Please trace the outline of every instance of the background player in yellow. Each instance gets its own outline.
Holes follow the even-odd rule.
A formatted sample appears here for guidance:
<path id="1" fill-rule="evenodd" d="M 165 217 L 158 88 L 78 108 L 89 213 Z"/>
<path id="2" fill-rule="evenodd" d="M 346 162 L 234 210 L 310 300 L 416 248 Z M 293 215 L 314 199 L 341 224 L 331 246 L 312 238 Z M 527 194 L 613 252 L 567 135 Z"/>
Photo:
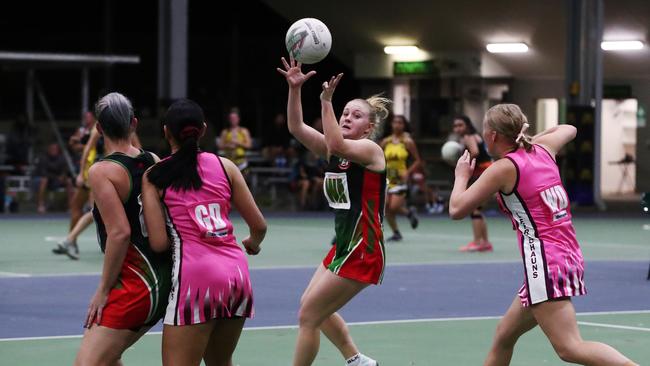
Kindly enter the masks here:
<path id="1" fill-rule="evenodd" d="M 223 130 L 218 141 L 218 146 L 220 150 L 223 150 L 223 155 L 230 160 L 234 162 L 243 174 L 248 166 L 248 162 L 246 158 L 246 150 L 252 148 L 252 143 L 249 131 L 246 127 L 241 127 L 239 110 L 236 108 L 232 108 L 228 117 L 229 123 L 229 127 Z"/>
<path id="2" fill-rule="evenodd" d="M 408 190 L 408 178 L 422 165 L 420 157 L 415 143 L 407 131 L 408 127 L 408 122 L 404 116 L 400 115 L 395 115 L 392 120 L 391 125 L 391 134 L 383 139 L 380 145 L 384 149 L 384 153 L 386 160 L 386 164 L 388 183 L 388 191 L 386 209 L 386 218 L 394 234 L 386 240 L 391 241 L 401 241 L 403 237 L 399 230 L 396 218 L 397 214 L 403 214 L 409 219 L 411 227 L 414 229 L 418 227 L 418 219 L 416 215 L 415 209 L 407 209 L 406 204 L 406 197 Z M 410 167 L 408 164 L 411 159 Z"/>

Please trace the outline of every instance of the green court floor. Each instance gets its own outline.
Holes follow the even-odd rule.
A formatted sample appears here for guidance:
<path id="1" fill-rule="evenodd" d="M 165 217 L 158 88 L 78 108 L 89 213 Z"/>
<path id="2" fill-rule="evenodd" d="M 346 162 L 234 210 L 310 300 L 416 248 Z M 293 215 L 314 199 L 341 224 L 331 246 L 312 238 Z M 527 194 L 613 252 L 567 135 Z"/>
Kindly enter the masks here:
<path id="1" fill-rule="evenodd" d="M 409 323 L 350 325 L 352 335 L 362 351 L 380 360 L 382 366 L 439 365 L 480 365 L 489 348 L 497 319 L 469 319 L 467 320 L 421 321 Z M 598 326 L 580 325 L 583 338 L 606 342 L 643 365 L 650 361 L 650 313 L 640 314 L 600 315 L 578 316 L 579 321 L 602 324 Z M 235 365 L 248 366 L 281 366 L 290 365 L 296 334 L 296 329 L 269 329 L 245 329 L 233 359 Z M 0 365 L 20 365 L 24 366 L 49 365 L 71 365 L 80 342 L 80 338 L 0 341 Z M 543 333 L 537 328 L 520 338 L 511 365 L 534 366 L 565 365 L 557 357 Z M 124 354 L 124 365 L 161 365 L 160 349 L 161 334 L 151 334 L 146 336 Z M 327 366 L 344 364 L 339 354 L 326 338 L 322 336 L 320 353 L 314 365 Z M 628 326 L 636 329 L 620 329 L 605 327 L 609 325 Z"/>
<path id="2" fill-rule="evenodd" d="M 4 252 L 0 259 L 0 275 L 80 273 L 98 273 L 101 267 L 102 257 L 97 244 L 93 226 L 89 228 L 80 238 L 81 261 L 72 261 L 63 256 L 53 256 L 50 251 L 54 244 L 66 234 L 67 222 L 63 219 L 4 220 L 0 217 L 0 246 Z M 404 241 L 397 244 L 387 244 L 387 265 L 422 263 L 520 261 L 515 236 L 509 221 L 501 217 L 488 219 L 490 237 L 495 249 L 493 253 L 461 253 L 456 249 L 472 239 L 469 220 L 457 221 L 423 216 L 418 229 L 414 231 L 409 228 L 405 220 L 401 222 Z M 333 219 L 327 216 L 319 217 L 279 217 L 268 218 L 269 230 L 260 255 L 250 258 L 251 268 L 270 268 L 300 266 L 314 266 L 324 257 L 333 233 Z M 642 229 L 647 220 L 626 218 L 622 219 L 578 218 L 575 222 L 576 229 L 586 260 L 636 260 L 650 258 L 650 231 Z M 237 237 L 243 238 L 245 226 L 240 219 L 234 219 Z"/>
<path id="3" fill-rule="evenodd" d="M 452 320 L 415 320 L 411 322 L 384 322 L 350 325 L 352 335 L 362 351 L 380 360 L 382 366 L 435 365 L 480 365 L 487 352 L 498 318 L 465 318 Z M 60 276 L 100 272 L 102 260 L 92 227 L 80 237 L 81 260 L 73 262 L 64 256 L 53 255 L 50 251 L 57 239 L 65 235 L 67 224 L 65 219 L 0 219 L 0 246 L 4 250 L 0 260 L 0 277 L 43 275 Z M 489 218 L 489 232 L 495 248 L 494 253 L 459 253 L 457 248 L 471 239 L 470 221 L 453 221 L 442 218 L 422 217 L 419 230 L 411 230 L 405 221 L 401 222 L 404 242 L 387 245 L 387 265 L 409 264 L 515 262 L 520 261 L 514 233 L 509 222 L 502 218 Z M 272 216 L 268 219 L 269 231 L 260 256 L 249 257 L 251 268 L 315 267 L 327 252 L 333 232 L 332 217 L 300 217 Z M 577 218 L 574 223 L 587 261 L 605 260 L 614 261 L 637 261 L 650 259 L 649 231 L 642 229 L 647 220 L 624 218 Z M 607 342 L 641 364 L 650 363 L 650 312 L 579 315 L 583 338 Z M 271 366 L 290 365 L 296 334 L 293 326 L 245 329 L 234 358 L 236 365 Z M 26 339 L 0 340 L 0 365 L 70 365 L 80 342 L 79 337 L 63 338 L 52 337 L 44 339 Z M 535 329 L 519 341 L 512 365 L 562 365 L 540 329 Z M 149 334 L 124 354 L 125 365 L 160 365 L 161 334 Z M 323 336 L 316 365 L 343 365 L 343 360 Z M 244 227 L 241 219 L 234 219 L 238 237 L 243 237 Z"/>

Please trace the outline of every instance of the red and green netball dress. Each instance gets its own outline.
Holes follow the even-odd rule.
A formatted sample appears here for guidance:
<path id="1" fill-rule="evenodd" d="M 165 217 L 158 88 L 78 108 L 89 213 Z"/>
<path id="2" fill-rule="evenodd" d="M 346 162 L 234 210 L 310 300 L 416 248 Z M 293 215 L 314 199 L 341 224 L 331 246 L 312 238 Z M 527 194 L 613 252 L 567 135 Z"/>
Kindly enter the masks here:
<path id="1" fill-rule="evenodd" d="M 335 220 L 336 242 L 322 263 L 331 271 L 339 276 L 370 284 L 378 284 L 382 281 L 385 264 L 384 242 L 382 228 L 386 190 L 386 172 L 373 172 L 360 165 L 331 155 L 324 180 L 324 192 L 329 204 L 335 211 Z"/>
<path id="2" fill-rule="evenodd" d="M 136 331 L 142 327 L 154 325 L 164 316 L 171 286 L 171 278 L 172 260 L 170 252 L 156 253 L 150 247 L 147 234 L 142 215 L 142 208 L 140 199 L 142 176 L 149 167 L 154 164 L 154 160 L 150 153 L 143 151 L 139 156 L 132 157 L 119 153 L 115 153 L 105 157 L 100 161 L 108 161 L 122 166 L 128 174 L 130 179 L 130 192 L 123 205 L 130 227 L 131 234 L 129 246 L 117 281 L 109 293 L 108 299 L 103 311 L 100 325 L 115 329 L 130 329 Z M 105 250 L 107 234 L 103 220 L 96 206 L 94 207 L 93 214 L 97 229 L 98 239 L 102 252 Z"/>

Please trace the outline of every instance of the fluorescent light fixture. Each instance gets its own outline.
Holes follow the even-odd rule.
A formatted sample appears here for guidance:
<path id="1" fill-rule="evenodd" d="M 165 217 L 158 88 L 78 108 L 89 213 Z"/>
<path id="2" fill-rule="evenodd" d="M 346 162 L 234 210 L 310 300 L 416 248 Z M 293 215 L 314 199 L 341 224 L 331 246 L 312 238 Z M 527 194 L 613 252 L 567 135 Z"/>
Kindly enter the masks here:
<path id="1" fill-rule="evenodd" d="M 643 42 L 636 40 L 629 40 L 627 41 L 605 41 L 601 42 L 601 46 L 602 50 L 608 51 L 629 50 L 641 50 L 644 46 Z"/>
<path id="2" fill-rule="evenodd" d="M 386 54 L 393 55 L 411 55 L 416 54 L 420 52 L 420 50 L 417 46 L 411 45 L 405 45 L 401 46 L 388 46 L 384 47 L 384 51 Z"/>
<path id="3" fill-rule="evenodd" d="M 492 44 L 487 44 L 486 49 L 491 53 L 523 53 L 528 52 L 528 46 L 524 43 L 490 43 Z"/>

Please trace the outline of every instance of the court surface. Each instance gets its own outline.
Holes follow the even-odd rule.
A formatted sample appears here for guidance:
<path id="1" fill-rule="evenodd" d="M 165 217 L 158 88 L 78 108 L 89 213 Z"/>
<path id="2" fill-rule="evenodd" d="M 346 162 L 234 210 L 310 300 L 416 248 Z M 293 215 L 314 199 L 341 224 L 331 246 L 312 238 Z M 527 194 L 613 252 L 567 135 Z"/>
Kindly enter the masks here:
<path id="1" fill-rule="evenodd" d="M 511 224 L 501 216 L 488 219 L 491 240 L 495 248 L 494 253 L 459 253 L 457 248 L 471 239 L 469 220 L 454 222 L 443 216 L 422 216 L 419 229 L 413 231 L 401 220 L 404 242 L 387 245 L 387 268 L 383 285 L 369 287 L 341 311 L 360 350 L 381 361 L 381 365 L 479 365 L 488 351 L 496 324 L 511 302 L 522 282 L 523 272 Z M 97 283 L 102 259 L 92 226 L 80 239 L 81 260 L 75 261 L 49 253 L 55 241 L 65 235 L 67 224 L 64 216 L 0 216 L 0 323 L 0 365 L 70 365 L 79 346 L 85 309 Z M 645 281 L 650 255 L 649 231 L 642 229 L 648 220 L 626 217 L 583 215 L 574 220 L 586 260 L 586 283 L 589 295 L 574 299 L 583 338 L 607 342 L 641 364 L 650 363 L 650 281 Z M 328 214 L 273 214 L 268 216 L 269 232 L 259 256 L 250 258 L 256 313 L 255 318 L 248 321 L 234 358 L 235 365 L 290 365 L 295 339 L 298 301 L 316 266 L 327 252 L 333 232 L 333 218 Z M 512 365 L 563 365 L 540 330 L 536 329 L 522 337 L 515 350 Z M 124 355 L 125 365 L 160 365 L 160 329 L 158 325 Z M 323 336 L 316 365 L 344 365 L 342 358 Z M 234 218 L 236 233 L 245 233 L 242 221 Z"/>

